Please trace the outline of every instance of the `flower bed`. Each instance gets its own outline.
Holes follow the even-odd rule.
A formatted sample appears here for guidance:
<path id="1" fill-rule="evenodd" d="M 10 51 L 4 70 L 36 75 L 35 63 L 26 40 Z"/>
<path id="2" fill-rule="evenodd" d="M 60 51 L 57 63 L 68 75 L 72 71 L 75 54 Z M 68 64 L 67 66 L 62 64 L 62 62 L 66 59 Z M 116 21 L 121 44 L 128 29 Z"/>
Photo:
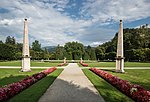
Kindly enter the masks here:
<path id="1" fill-rule="evenodd" d="M 85 67 L 88 67 L 88 64 L 81 62 L 80 63 L 81 65 Z"/>
<path id="2" fill-rule="evenodd" d="M 65 63 L 60 63 L 62 64 L 58 64 L 58 66 L 63 66 L 67 64 Z"/>
<path id="3" fill-rule="evenodd" d="M 128 96 L 137 102 L 150 102 L 150 91 L 146 90 L 142 87 L 138 85 L 134 84 L 132 84 L 129 82 L 125 80 L 123 80 L 106 72 L 102 70 L 94 68 L 90 68 L 89 70 L 90 70 L 107 81 L 108 82 L 115 87 Z"/>
<path id="4" fill-rule="evenodd" d="M 6 85 L 5 86 L 0 88 L 0 102 L 3 102 L 9 99 L 17 94 L 30 86 L 46 76 L 56 70 L 56 68 L 50 68 L 48 69 L 43 71 L 32 75 L 33 76 L 30 76 L 18 82 Z"/>

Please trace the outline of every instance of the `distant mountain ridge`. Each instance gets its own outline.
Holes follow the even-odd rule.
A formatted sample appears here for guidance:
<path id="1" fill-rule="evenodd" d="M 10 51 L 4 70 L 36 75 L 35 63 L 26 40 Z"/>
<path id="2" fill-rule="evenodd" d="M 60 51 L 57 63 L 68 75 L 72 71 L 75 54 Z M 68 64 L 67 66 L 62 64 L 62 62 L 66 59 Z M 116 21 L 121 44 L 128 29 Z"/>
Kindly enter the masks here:
<path id="1" fill-rule="evenodd" d="M 44 48 L 48 49 L 49 52 L 55 52 L 55 50 L 57 46 L 44 46 L 46 47 L 42 47 L 42 49 L 46 49 Z"/>

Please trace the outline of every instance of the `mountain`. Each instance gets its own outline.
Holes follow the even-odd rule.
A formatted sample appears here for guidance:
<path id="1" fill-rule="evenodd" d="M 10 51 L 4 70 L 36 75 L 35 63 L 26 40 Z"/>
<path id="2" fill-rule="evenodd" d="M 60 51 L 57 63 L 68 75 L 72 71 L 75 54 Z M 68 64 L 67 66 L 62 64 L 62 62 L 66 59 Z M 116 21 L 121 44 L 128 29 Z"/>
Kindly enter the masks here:
<path id="1" fill-rule="evenodd" d="M 57 46 L 44 46 L 46 47 L 42 47 L 42 49 L 46 49 L 44 48 L 48 49 L 49 52 L 55 52 L 55 50 Z"/>

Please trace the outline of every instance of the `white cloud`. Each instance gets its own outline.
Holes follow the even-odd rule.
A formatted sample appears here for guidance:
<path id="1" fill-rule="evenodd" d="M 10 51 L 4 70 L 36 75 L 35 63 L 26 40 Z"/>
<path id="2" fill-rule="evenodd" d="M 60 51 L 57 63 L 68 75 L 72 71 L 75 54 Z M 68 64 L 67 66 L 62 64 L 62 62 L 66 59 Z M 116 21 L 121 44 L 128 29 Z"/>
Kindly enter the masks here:
<path id="1" fill-rule="evenodd" d="M 97 21 L 104 22 L 109 18 L 113 19 L 115 21 L 119 21 L 121 19 L 128 21 L 132 21 L 140 19 L 149 17 L 150 15 L 150 3 L 145 1 L 146 0 L 137 0 L 139 1 L 135 0 L 89 0 L 89 2 L 85 3 L 82 9 L 83 14 L 87 13 L 91 15 L 93 17 L 94 21 Z"/>
<path id="2" fill-rule="evenodd" d="M 0 21 L 0 25 L 13 25 L 22 23 L 22 20 L 20 19 L 3 19 L 1 20 Z"/>
<path id="3" fill-rule="evenodd" d="M 97 47 L 99 45 L 103 44 L 103 42 L 93 42 L 89 45 L 92 46 Z"/>
<path id="4" fill-rule="evenodd" d="M 80 12 L 79 13 L 83 17 L 87 16 L 91 17 L 90 19 L 86 20 L 80 18 L 72 19 L 65 10 L 65 8 L 70 7 L 70 5 L 66 5 L 69 3 L 69 0 L 16 0 L 12 2 L 12 0 L 0 0 L 0 7 L 3 8 L 8 9 L 8 12 L 2 13 L 0 13 L 0 40 L 2 39 L 1 36 L 6 36 L 10 35 L 11 36 L 15 36 L 17 40 L 18 41 L 22 42 L 23 30 L 23 20 L 26 16 L 28 19 L 30 40 L 30 44 L 35 39 L 39 40 L 42 44 L 42 46 L 52 45 L 56 45 L 59 44 L 63 45 L 67 42 L 72 41 L 78 41 L 82 42 L 86 45 L 95 45 L 99 43 L 99 44 L 109 40 L 114 36 L 115 30 L 106 28 L 105 29 L 100 27 L 101 26 L 105 26 L 110 24 L 114 22 L 115 21 L 119 21 L 120 18 L 127 21 L 131 21 L 139 19 L 150 16 L 150 10 L 149 12 L 150 7 L 148 2 L 147 4 L 144 0 L 125 0 L 127 1 L 121 0 L 116 0 L 118 1 L 110 0 L 87 0 L 87 2 L 84 2 Z M 74 2 L 71 6 L 77 6 Z M 60 13 L 63 11 L 65 13 Z"/>

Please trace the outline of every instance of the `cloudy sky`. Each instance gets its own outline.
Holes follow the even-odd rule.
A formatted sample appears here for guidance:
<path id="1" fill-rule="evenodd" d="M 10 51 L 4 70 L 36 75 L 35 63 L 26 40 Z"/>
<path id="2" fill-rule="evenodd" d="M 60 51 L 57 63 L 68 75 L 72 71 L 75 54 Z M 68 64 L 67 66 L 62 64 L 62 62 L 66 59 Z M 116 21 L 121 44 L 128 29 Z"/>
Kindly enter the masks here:
<path id="1" fill-rule="evenodd" d="M 30 44 L 35 40 L 39 40 L 42 46 L 53 46 L 58 44 L 63 45 L 67 42 L 73 41 L 77 41 L 83 43 L 84 45 L 88 45 L 95 46 L 107 41 L 111 40 L 114 36 L 118 29 L 119 20 L 122 19 L 124 24 L 124 28 L 131 27 L 129 28 L 137 27 L 144 24 L 150 24 L 150 0 L 0 0 L 0 40 L 5 41 L 6 36 L 14 36 L 18 42 L 22 42 L 23 32 L 23 24 L 24 18 L 28 18 L 29 34 Z"/>

